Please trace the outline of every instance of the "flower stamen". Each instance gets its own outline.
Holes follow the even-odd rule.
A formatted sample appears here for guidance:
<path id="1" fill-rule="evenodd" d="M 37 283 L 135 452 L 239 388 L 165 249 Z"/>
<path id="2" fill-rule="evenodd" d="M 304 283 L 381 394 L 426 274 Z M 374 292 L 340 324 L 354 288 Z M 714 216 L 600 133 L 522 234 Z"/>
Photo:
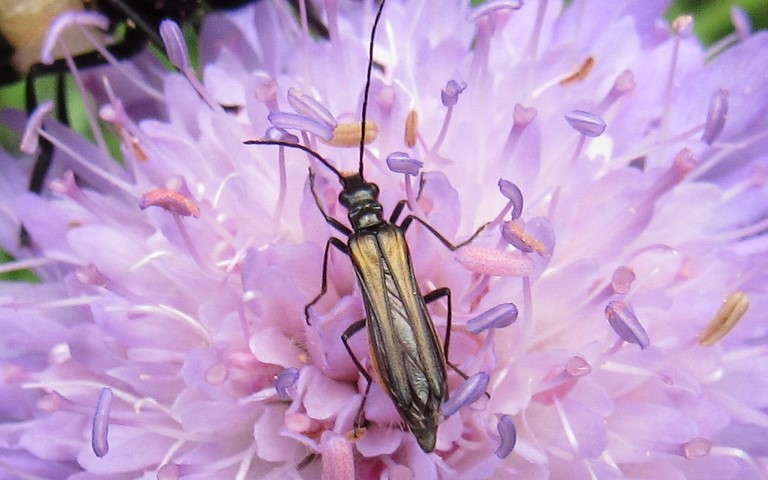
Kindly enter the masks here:
<path id="1" fill-rule="evenodd" d="M 643 349 L 647 348 L 651 343 L 646 332 L 634 313 L 629 303 L 622 301 L 611 301 L 607 306 L 605 310 L 605 315 L 614 331 L 625 341 L 639 345 Z"/>
<path id="2" fill-rule="evenodd" d="M 414 109 L 410 110 L 406 119 L 404 137 L 404 142 L 407 147 L 412 148 L 416 145 L 416 143 L 418 136 L 418 112 Z"/>
<path id="3" fill-rule="evenodd" d="M 98 400 L 95 414 L 93 418 L 92 431 L 92 448 L 95 454 L 99 457 L 104 457 L 109 451 L 108 437 L 109 415 L 113 396 L 111 388 L 103 387 Z"/>
<path id="4" fill-rule="evenodd" d="M 359 147 L 361 136 L 362 138 L 362 122 L 356 122 L 352 123 L 340 123 L 333 129 L 330 138 L 319 137 L 331 146 L 345 148 Z M 365 135 L 364 144 L 367 145 L 374 141 L 378 135 L 378 125 L 371 120 L 366 120 L 365 125 Z"/>
<path id="5" fill-rule="evenodd" d="M 727 297 L 716 314 L 699 336 L 699 344 L 703 346 L 712 346 L 727 335 L 745 315 L 749 306 L 749 298 L 745 292 L 737 291 Z"/>
<path id="6" fill-rule="evenodd" d="M 596 62 L 594 57 L 590 55 L 584 61 L 578 68 L 575 72 L 567 76 L 559 81 L 560 85 L 564 86 L 582 81 L 587 77 L 594 67 Z"/>
<path id="7" fill-rule="evenodd" d="M 500 444 L 494 454 L 500 459 L 504 459 L 513 451 L 517 438 L 517 433 L 516 428 L 510 416 L 508 415 L 502 415 L 499 420 L 497 428 L 500 438 Z"/>
<path id="8" fill-rule="evenodd" d="M 500 250 L 499 249 L 468 245 L 457 251 L 455 258 L 460 263 L 467 269 L 473 272 L 485 275 L 508 277 L 526 277 L 533 273 L 534 265 L 531 259 L 526 255 L 519 253 Z"/>
<path id="9" fill-rule="evenodd" d="M 478 334 L 483 331 L 490 329 L 494 329 L 503 328 L 510 325 L 515 322 L 518 316 L 518 310 L 515 304 L 509 303 L 504 303 L 496 306 L 490 309 L 467 322 L 466 327 L 468 331 L 474 334 Z"/>
<path id="10" fill-rule="evenodd" d="M 188 47 L 182 31 L 177 23 L 169 19 L 165 19 L 160 23 L 159 31 L 163 41 L 169 61 L 184 74 L 190 84 L 203 101 L 212 109 L 221 109 L 221 107 L 211 96 L 196 76 L 191 64 L 190 60 Z"/>
<path id="11" fill-rule="evenodd" d="M 490 379 L 487 373 L 483 372 L 479 372 L 466 380 L 453 394 L 448 400 L 441 405 L 441 411 L 445 417 L 451 416 L 463 407 L 471 404 L 478 400 L 485 392 Z"/>

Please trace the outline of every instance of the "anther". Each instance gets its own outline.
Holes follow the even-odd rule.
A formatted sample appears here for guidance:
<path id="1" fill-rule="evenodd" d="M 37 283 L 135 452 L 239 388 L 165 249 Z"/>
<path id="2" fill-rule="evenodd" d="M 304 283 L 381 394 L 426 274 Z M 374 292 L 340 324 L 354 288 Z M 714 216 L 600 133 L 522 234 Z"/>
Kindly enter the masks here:
<path id="1" fill-rule="evenodd" d="M 567 113 L 565 116 L 566 121 L 581 134 L 590 137 L 596 137 L 601 135 L 605 130 L 607 125 L 598 115 L 583 111 L 578 110 L 574 110 Z"/>
<path id="2" fill-rule="evenodd" d="M 699 344 L 703 346 L 709 346 L 713 345 L 727 335 L 743 317 L 747 311 L 749 306 L 749 299 L 747 293 L 738 291 L 731 294 L 724 302 L 714 317 L 700 335 L 699 340 Z"/>
<path id="3" fill-rule="evenodd" d="M 728 109 L 728 100 L 729 92 L 724 89 L 719 89 L 711 96 L 704 130 L 701 139 L 710 146 L 720 135 L 723 129 L 727 115 Z"/>
<path id="4" fill-rule="evenodd" d="M 310 133 L 327 142 L 332 141 L 335 135 L 334 126 L 303 115 L 286 112 L 273 112 L 268 114 L 268 119 L 274 127 L 284 130 L 296 130 Z"/>
<path id="5" fill-rule="evenodd" d="M 95 454 L 99 457 L 103 457 L 107 454 L 109 449 L 108 440 L 108 432 L 109 416 L 113 394 L 110 388 L 104 386 L 99 397 L 92 425 L 92 448 Z"/>
<path id="6" fill-rule="evenodd" d="M 146 193 L 141 197 L 139 205 L 142 210 L 152 206 L 160 207 L 176 215 L 198 217 L 200 214 L 200 208 L 190 199 L 178 192 L 167 188 L 157 188 Z"/>
<path id="7" fill-rule="evenodd" d="M 588 56 L 584 61 L 578 68 L 575 72 L 560 80 L 560 84 L 565 86 L 571 84 L 579 82 L 585 79 L 592 70 L 595 64 L 595 60 L 593 56 Z"/>
<path id="8" fill-rule="evenodd" d="M 515 304 L 509 303 L 505 303 L 496 306 L 490 309 L 476 317 L 468 321 L 466 325 L 467 330 L 474 334 L 493 328 L 502 328 L 510 325 L 515 322 L 518 316 L 518 310 Z"/>
<path id="9" fill-rule="evenodd" d="M 548 256 L 550 253 L 545 245 L 526 230 L 523 223 L 518 220 L 504 222 L 500 227 L 502 236 L 506 241 L 519 250 L 526 253 L 535 252 L 542 256 Z"/>
<path id="10" fill-rule="evenodd" d="M 605 310 L 605 315 L 614 331 L 626 342 L 637 344 L 643 349 L 647 348 L 650 344 L 649 338 L 646 332 L 628 303 L 621 301 L 611 301 L 607 306 Z"/>
<path id="11" fill-rule="evenodd" d="M 291 367 L 285 370 L 276 376 L 275 383 L 275 389 L 279 397 L 283 400 L 290 400 L 292 397 L 292 390 L 299 378 L 299 369 Z"/>
<path id="12" fill-rule="evenodd" d="M 495 453 L 498 458 L 503 459 L 507 457 L 513 450 L 517 439 L 517 433 L 516 428 L 510 416 L 508 415 L 502 415 L 499 420 L 497 428 L 500 438 L 500 444 Z"/>
<path id="13" fill-rule="evenodd" d="M 464 82 L 459 83 L 454 80 L 449 80 L 446 85 L 444 89 L 441 90 L 441 100 L 443 105 L 447 107 L 452 107 L 458 102 L 458 98 L 461 93 L 467 88 L 467 84 Z"/>
<path id="14" fill-rule="evenodd" d="M 305 94 L 296 88 L 290 87 L 288 91 L 287 98 L 289 105 L 299 114 L 312 119 L 316 121 L 324 123 L 333 128 L 337 127 L 338 123 L 331 113 L 319 102 L 312 97 Z"/>
<path id="15" fill-rule="evenodd" d="M 456 257 L 457 261 L 470 271 L 481 274 L 487 275 L 507 277 L 527 277 L 533 273 L 534 267 L 532 260 L 527 256 L 520 253 L 504 251 L 497 249 L 469 245 L 462 248 L 457 252 Z"/>
<path id="16" fill-rule="evenodd" d="M 62 38 L 63 32 L 73 26 L 78 26 L 82 28 L 89 27 L 94 27 L 105 32 L 109 27 L 109 19 L 105 16 L 95 12 L 77 11 L 71 11 L 60 14 L 52 21 L 49 27 L 41 48 L 40 61 L 45 64 L 50 65 L 55 61 L 55 54 L 56 46 Z"/>
<path id="17" fill-rule="evenodd" d="M 386 162 L 391 171 L 398 173 L 414 176 L 418 174 L 424 163 L 410 157 L 407 153 L 401 152 L 393 152 L 387 156 Z"/>
<path id="18" fill-rule="evenodd" d="M 505 179 L 500 179 L 498 182 L 499 189 L 503 196 L 510 200 L 510 203 L 512 207 L 511 217 L 513 220 L 517 219 L 521 216 L 524 204 L 524 198 L 522 193 L 517 185 Z"/>
<path id="19" fill-rule="evenodd" d="M 441 405 L 442 414 L 447 417 L 455 413 L 463 407 L 473 403 L 477 400 L 484 394 L 490 378 L 486 372 L 479 372 L 466 380 L 448 400 Z"/>
<path id="20" fill-rule="evenodd" d="M 38 106 L 31 114 L 27 123 L 23 134 L 21 138 L 20 146 L 20 150 L 24 153 L 31 155 L 37 151 L 39 143 L 39 131 L 42 127 L 46 116 L 50 114 L 54 108 L 54 104 L 50 101 L 46 101 Z"/>
<path id="21" fill-rule="evenodd" d="M 412 148 L 416 145 L 417 138 L 418 132 L 418 112 L 415 110 L 410 110 L 406 119 L 404 138 L 404 142 L 407 147 Z"/>
<path id="22" fill-rule="evenodd" d="M 362 134 L 362 122 L 354 123 L 342 123 L 337 125 L 333 130 L 331 138 L 325 142 L 328 144 L 337 147 L 359 147 L 360 141 Z M 374 141 L 378 134 L 378 124 L 368 119 L 365 123 L 365 135 L 364 144 L 368 144 Z"/>

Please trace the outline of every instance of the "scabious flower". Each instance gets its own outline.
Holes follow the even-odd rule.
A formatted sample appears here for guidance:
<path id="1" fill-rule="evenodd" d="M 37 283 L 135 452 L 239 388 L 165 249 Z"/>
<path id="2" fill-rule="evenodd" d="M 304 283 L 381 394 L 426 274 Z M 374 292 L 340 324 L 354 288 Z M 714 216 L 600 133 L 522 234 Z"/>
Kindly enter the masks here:
<path id="1" fill-rule="evenodd" d="M 449 368 L 448 386 L 458 399 L 445 406 L 434 453 L 424 453 L 376 382 L 366 399 L 366 432 L 351 432 L 366 385 L 339 336 L 365 313 L 349 258 L 330 249 L 326 294 L 304 314 L 320 289 L 325 241 L 337 232 L 325 222 L 308 187 L 307 162 L 313 167 L 318 200 L 328 215 L 344 220 L 335 175 L 300 150 L 242 142 L 264 138 L 303 143 L 343 171 L 356 170 L 360 114 L 373 10 L 370 2 L 316 2 L 327 20 L 329 40 L 307 31 L 283 2 L 262 1 L 237 12 L 209 16 L 199 37 L 202 60 L 197 80 L 173 24 L 162 27 L 172 62 L 183 72 L 159 74 L 145 59 L 105 71 L 79 73 L 99 104 L 100 120 L 118 136 L 124 164 L 115 164 L 104 144 L 87 140 L 39 114 L 30 122 L 24 148 L 31 149 L 38 134 L 50 138 L 65 172 L 54 176 L 42 197 L 24 192 L 31 158 L 15 159 L 1 152 L 2 246 L 16 258 L 3 269 L 32 269 L 40 283 L 4 283 L 0 306 L 0 462 L 3 478 L 141 479 L 280 478 L 765 478 L 768 458 L 768 366 L 766 303 L 768 123 L 768 36 L 743 31 L 730 47 L 706 52 L 690 34 L 690 17 L 663 23 L 664 2 L 488 2 L 474 9 L 463 0 L 389 0 L 375 44 L 367 132 L 378 136 L 365 148 L 365 176 L 378 184 L 387 214 L 404 197 L 411 212 L 456 244 L 490 221 L 475 241 L 453 253 L 416 221 L 407 232 L 417 278 L 424 292 L 443 286 L 452 290 L 450 361 L 471 376 L 467 383 Z M 350 338 L 352 351 L 371 370 L 364 332 Z M 441 336 L 446 330 L 446 302 L 440 299 L 429 307 Z M 3 121 L 21 132 L 20 114 L 5 111 Z M 32 236 L 30 249 L 16 242 L 22 223 Z"/>

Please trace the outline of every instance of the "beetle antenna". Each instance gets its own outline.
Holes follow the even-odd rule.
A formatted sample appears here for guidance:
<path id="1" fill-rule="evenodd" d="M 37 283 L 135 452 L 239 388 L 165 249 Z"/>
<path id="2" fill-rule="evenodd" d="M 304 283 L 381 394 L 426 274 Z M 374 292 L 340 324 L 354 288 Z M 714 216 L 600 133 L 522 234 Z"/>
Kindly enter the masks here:
<path id="1" fill-rule="evenodd" d="M 368 61 L 364 94 L 361 117 L 362 117 L 361 130 L 361 137 L 359 147 L 359 165 L 358 170 L 361 177 L 363 176 L 363 165 L 364 149 L 366 129 L 366 120 L 367 110 L 371 80 L 373 62 L 374 46 L 374 39 L 377 28 L 383 9 L 386 0 L 382 0 L 375 17 L 371 33 L 369 45 L 369 57 Z"/>
<path id="2" fill-rule="evenodd" d="M 339 177 L 340 181 L 344 179 L 344 175 L 340 172 L 325 159 L 312 149 L 301 144 L 277 140 L 249 140 L 242 143 L 249 145 L 273 145 L 302 150 L 315 158 L 319 161 L 326 167 Z"/>

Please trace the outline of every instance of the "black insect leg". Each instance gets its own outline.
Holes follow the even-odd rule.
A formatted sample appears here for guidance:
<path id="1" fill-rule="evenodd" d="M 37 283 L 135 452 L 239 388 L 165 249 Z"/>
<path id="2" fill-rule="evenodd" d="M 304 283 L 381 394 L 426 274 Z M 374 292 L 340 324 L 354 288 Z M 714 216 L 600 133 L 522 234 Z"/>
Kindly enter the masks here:
<path id="1" fill-rule="evenodd" d="M 403 199 L 398 202 L 391 215 L 389 221 L 391 223 L 397 223 L 398 219 L 402 212 L 404 207 L 408 204 L 407 200 Z"/>
<path id="2" fill-rule="evenodd" d="M 354 426 L 355 436 L 363 423 L 364 409 L 368 394 L 372 384 L 372 378 L 355 355 L 348 342 L 350 337 L 365 327 L 367 320 L 365 319 L 361 319 L 348 327 L 341 336 L 342 341 L 345 347 L 356 366 L 365 379 L 367 384 L 363 398 L 355 418 Z"/>
<path id="3" fill-rule="evenodd" d="M 305 318 L 307 325 L 311 325 L 309 318 L 309 309 L 316 304 L 327 291 L 327 270 L 331 244 L 343 253 L 349 256 L 349 251 L 347 245 L 336 237 L 330 237 L 327 242 L 325 248 L 323 265 L 322 270 L 322 274 L 321 291 L 314 299 L 305 306 Z"/>
<path id="4" fill-rule="evenodd" d="M 428 293 L 423 297 L 426 304 L 431 303 L 441 298 L 446 297 L 447 303 L 446 330 L 443 345 L 443 350 L 447 365 L 451 367 L 455 371 L 465 379 L 469 377 L 461 370 L 449 360 L 449 353 L 450 337 L 452 326 L 452 305 L 451 290 L 446 287 L 442 287 Z"/>
<path id="5" fill-rule="evenodd" d="M 456 250 L 470 243 L 485 229 L 488 223 L 481 225 L 469 238 L 462 242 L 457 244 L 454 244 L 447 239 L 432 226 L 422 219 L 414 215 L 408 215 L 403 221 L 400 227 L 404 233 L 415 219 L 426 228 L 439 240 L 448 248 L 452 251 Z"/>
<path id="6" fill-rule="evenodd" d="M 346 236 L 350 236 L 352 234 L 352 230 L 337 220 L 326 213 L 324 209 L 317 193 L 315 190 L 315 175 L 312 169 L 310 167 L 309 171 L 310 189 L 317 206 L 327 223 Z"/>

